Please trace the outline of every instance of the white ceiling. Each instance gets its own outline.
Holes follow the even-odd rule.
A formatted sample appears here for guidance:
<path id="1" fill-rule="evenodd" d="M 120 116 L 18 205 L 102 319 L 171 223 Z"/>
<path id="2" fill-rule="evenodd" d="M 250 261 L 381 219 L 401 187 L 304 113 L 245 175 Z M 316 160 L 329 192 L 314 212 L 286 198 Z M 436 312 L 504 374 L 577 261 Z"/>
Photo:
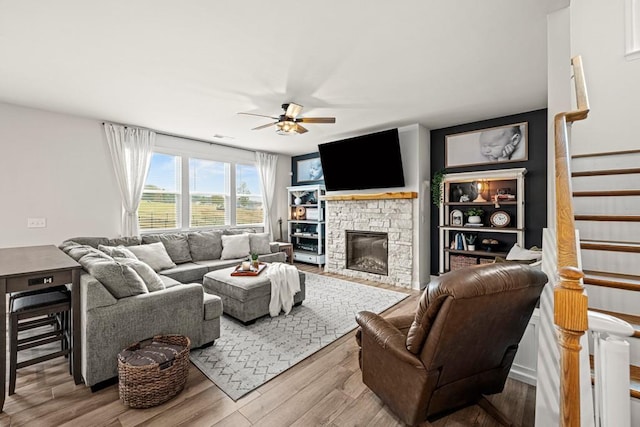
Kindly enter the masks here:
<path id="1" fill-rule="evenodd" d="M 305 2 L 271 1 L 71 0 L 0 0 L 0 101 L 148 128 L 162 132 L 252 149 L 295 155 L 316 151 L 319 143 L 418 122 L 433 129 L 546 107 L 547 75 L 546 14 L 564 5 L 568 0 L 421 0 L 389 1 L 377 0 Z M 293 101 L 305 107 L 300 117 L 336 116 L 336 124 L 308 124 L 309 133 L 290 137 L 276 135 L 274 127 L 253 132 L 249 129 L 270 122 L 265 118 L 237 115 L 237 111 L 278 116 L 282 102 Z M 216 134 L 234 137 L 220 139 Z"/>

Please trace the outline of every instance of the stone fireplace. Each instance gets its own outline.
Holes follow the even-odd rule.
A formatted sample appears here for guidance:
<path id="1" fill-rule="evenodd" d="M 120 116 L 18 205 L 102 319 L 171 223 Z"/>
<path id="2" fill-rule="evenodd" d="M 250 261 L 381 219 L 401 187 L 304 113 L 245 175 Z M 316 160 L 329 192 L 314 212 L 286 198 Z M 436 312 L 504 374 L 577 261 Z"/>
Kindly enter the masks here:
<path id="1" fill-rule="evenodd" d="M 326 197 L 326 247 L 327 259 L 325 271 L 404 287 L 412 287 L 415 273 L 418 269 L 414 254 L 414 245 L 416 237 L 414 231 L 414 212 L 417 208 L 417 200 L 415 196 L 406 198 L 392 197 L 373 198 L 368 194 L 364 200 L 359 199 L 359 195 Z M 348 242 L 350 233 L 354 231 L 362 234 L 360 243 L 355 243 L 358 255 L 352 255 L 353 248 L 349 248 L 354 242 Z M 386 244 L 377 236 L 386 235 Z M 386 270 L 382 267 L 386 255 Z M 363 262 L 358 260 L 364 256 Z M 387 254 L 382 254 L 384 248 Z M 370 267 L 365 269 L 364 264 Z"/>
<path id="2" fill-rule="evenodd" d="M 388 233 L 363 231 L 346 230 L 346 268 L 352 270 L 361 271 L 374 274 L 388 275 Z"/>

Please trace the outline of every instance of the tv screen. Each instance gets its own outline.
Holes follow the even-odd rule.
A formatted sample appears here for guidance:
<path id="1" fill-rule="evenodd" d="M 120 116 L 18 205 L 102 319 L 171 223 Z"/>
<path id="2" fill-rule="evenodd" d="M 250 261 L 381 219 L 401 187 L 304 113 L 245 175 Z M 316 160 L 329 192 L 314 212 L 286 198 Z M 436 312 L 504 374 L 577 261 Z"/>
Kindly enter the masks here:
<path id="1" fill-rule="evenodd" d="M 329 191 L 401 187 L 405 185 L 399 142 L 398 129 L 391 130 L 318 145 L 323 170 L 326 189 Z"/>

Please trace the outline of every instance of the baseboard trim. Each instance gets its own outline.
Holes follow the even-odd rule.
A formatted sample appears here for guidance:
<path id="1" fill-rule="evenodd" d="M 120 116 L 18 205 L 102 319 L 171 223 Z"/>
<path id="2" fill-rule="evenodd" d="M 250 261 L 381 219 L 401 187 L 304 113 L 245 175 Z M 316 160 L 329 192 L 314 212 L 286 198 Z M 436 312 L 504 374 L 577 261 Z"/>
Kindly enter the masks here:
<path id="1" fill-rule="evenodd" d="M 509 377 L 533 386 L 536 387 L 537 383 L 536 371 L 526 367 L 514 364 L 510 370 Z"/>

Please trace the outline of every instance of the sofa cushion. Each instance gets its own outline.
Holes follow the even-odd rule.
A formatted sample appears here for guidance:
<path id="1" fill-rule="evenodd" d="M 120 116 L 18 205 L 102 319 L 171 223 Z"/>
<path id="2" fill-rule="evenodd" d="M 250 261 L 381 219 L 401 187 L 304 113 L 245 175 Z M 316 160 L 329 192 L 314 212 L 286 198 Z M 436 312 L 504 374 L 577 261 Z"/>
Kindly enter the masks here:
<path id="1" fill-rule="evenodd" d="M 98 257 L 102 257 L 108 259 L 112 259 L 108 255 L 88 245 L 80 244 L 76 242 L 72 241 L 65 241 L 58 247 L 64 252 L 76 261 L 78 261 L 84 256 L 91 253 Z"/>
<path id="2" fill-rule="evenodd" d="M 167 252 L 174 263 L 178 264 L 192 261 L 188 242 L 187 235 L 182 233 L 163 233 L 159 234 L 151 234 L 142 236 L 142 243 L 145 244 L 160 242 L 165 246 Z"/>
<path id="3" fill-rule="evenodd" d="M 156 272 L 166 269 L 175 267 L 175 263 L 170 258 L 165 247 L 161 242 L 156 242 L 158 243 L 145 244 L 137 246 L 132 246 L 128 248 L 137 258 L 150 266 Z"/>
<path id="4" fill-rule="evenodd" d="M 269 233 L 253 233 L 249 234 L 250 244 L 250 252 L 259 254 L 257 255 L 262 255 L 271 253 L 270 242 L 270 237 Z"/>
<path id="5" fill-rule="evenodd" d="M 212 271 L 220 269 L 239 265 L 242 261 L 246 261 L 248 259 L 245 257 L 242 258 L 226 260 L 219 259 L 215 260 L 209 260 L 199 261 L 195 262 L 196 264 L 207 267 L 208 271 Z"/>
<path id="6" fill-rule="evenodd" d="M 72 241 L 77 243 L 81 245 L 87 245 L 97 249 L 98 245 L 102 244 L 105 245 L 109 245 L 109 239 L 105 237 L 75 237 L 67 240 Z M 113 246 L 115 245 L 110 245 Z"/>
<path id="7" fill-rule="evenodd" d="M 174 279 L 182 283 L 201 283 L 204 275 L 208 272 L 208 268 L 206 266 L 198 265 L 194 263 L 185 263 L 160 271 L 160 274 Z"/>
<path id="8" fill-rule="evenodd" d="M 221 317 L 223 312 L 223 307 L 221 298 L 219 296 L 211 294 L 204 292 L 204 320 L 210 320 Z"/>
<path id="9" fill-rule="evenodd" d="M 108 246 L 100 244 L 97 249 L 103 252 L 112 257 L 124 258 L 128 258 L 132 259 L 137 260 L 135 254 L 122 245 L 118 246 Z"/>
<path id="10" fill-rule="evenodd" d="M 122 258 L 114 257 L 115 260 L 130 267 L 141 277 L 149 292 L 153 292 L 165 289 L 165 286 L 159 275 L 147 264 L 137 259 L 127 258 Z"/>
<path id="11" fill-rule="evenodd" d="M 222 245 L 223 247 L 221 255 L 221 259 L 226 260 L 231 259 L 244 258 L 248 257 L 250 250 L 250 242 L 248 234 L 242 234 L 238 235 L 222 235 Z"/>
<path id="12" fill-rule="evenodd" d="M 85 270 L 98 280 L 116 299 L 119 299 L 141 294 L 148 293 L 147 287 L 142 279 L 133 268 L 125 264 L 112 259 L 107 259 L 93 253 L 89 253 L 78 260 Z"/>
<path id="13" fill-rule="evenodd" d="M 108 239 L 108 243 L 105 245 L 110 246 L 129 246 L 140 245 L 141 241 L 140 237 L 136 236 L 132 236 L 130 237 L 121 237 Z"/>
<path id="14" fill-rule="evenodd" d="M 252 228 L 229 228 L 223 230 L 223 235 L 234 235 L 245 234 L 256 233 L 257 231 L 256 229 Z"/>
<path id="15" fill-rule="evenodd" d="M 222 231 L 201 231 L 199 232 L 192 232 L 188 234 L 188 242 L 191 255 L 192 261 L 215 260 L 220 259 L 222 251 Z"/>
<path id="16" fill-rule="evenodd" d="M 159 276 L 162 281 L 164 285 L 167 289 L 175 286 L 182 285 L 182 283 L 170 277 L 159 274 Z"/>
<path id="17" fill-rule="evenodd" d="M 285 263 L 287 260 L 286 254 L 283 252 L 274 252 L 276 253 L 271 253 L 263 255 L 258 256 L 259 261 L 264 262 L 280 262 Z"/>

